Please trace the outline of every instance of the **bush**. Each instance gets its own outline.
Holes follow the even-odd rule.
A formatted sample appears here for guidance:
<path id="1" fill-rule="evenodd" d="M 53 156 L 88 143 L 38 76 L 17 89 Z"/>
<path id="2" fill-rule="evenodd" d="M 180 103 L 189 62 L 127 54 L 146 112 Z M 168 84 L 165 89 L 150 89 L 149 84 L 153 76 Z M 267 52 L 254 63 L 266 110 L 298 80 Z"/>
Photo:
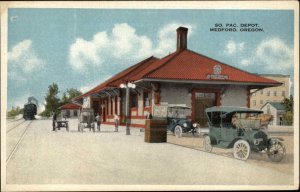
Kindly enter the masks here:
<path id="1" fill-rule="evenodd" d="M 293 125 L 293 113 L 291 111 L 287 111 L 283 116 L 283 121 L 284 125 Z"/>

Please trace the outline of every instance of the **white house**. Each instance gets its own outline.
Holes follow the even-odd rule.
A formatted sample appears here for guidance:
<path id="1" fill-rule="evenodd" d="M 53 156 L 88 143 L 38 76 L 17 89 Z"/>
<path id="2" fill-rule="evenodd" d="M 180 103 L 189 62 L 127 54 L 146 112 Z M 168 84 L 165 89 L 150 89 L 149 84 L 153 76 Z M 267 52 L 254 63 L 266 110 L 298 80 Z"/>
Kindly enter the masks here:
<path id="1" fill-rule="evenodd" d="M 260 110 L 264 111 L 265 114 L 268 114 L 273 116 L 273 122 L 272 120 L 271 125 L 283 125 L 283 115 L 285 111 L 284 105 L 280 102 L 268 102 L 260 108 L 262 109 Z"/>

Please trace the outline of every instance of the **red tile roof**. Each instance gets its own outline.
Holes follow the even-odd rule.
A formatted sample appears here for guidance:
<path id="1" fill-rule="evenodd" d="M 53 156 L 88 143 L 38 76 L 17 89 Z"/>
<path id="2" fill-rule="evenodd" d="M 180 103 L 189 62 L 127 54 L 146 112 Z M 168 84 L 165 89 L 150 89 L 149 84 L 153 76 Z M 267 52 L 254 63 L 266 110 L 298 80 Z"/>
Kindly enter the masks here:
<path id="1" fill-rule="evenodd" d="M 74 100 L 78 100 L 91 94 L 99 92 L 107 88 L 108 87 L 117 87 L 121 84 L 123 80 L 126 81 L 130 80 L 128 78 L 128 77 L 136 72 L 137 72 L 157 60 L 159 60 L 155 57 L 152 56 L 148 58 L 126 69 L 117 74 L 109 79 L 90 90 L 82 95 L 78 96 L 79 97 L 74 98 Z"/>
<path id="2" fill-rule="evenodd" d="M 276 81 L 269 79 L 256 75 L 250 73 L 215 60 L 192 51 L 186 49 L 175 55 L 170 59 L 158 68 L 148 73 L 144 78 L 159 79 L 168 79 L 187 80 L 206 81 L 211 80 L 206 77 L 209 75 L 213 75 L 214 73 L 213 67 L 217 65 L 221 66 L 221 75 L 225 75 L 229 78 L 225 79 L 212 79 L 215 81 L 237 82 L 250 83 L 260 83 L 269 84 L 280 85 L 280 83 Z"/>
<path id="3" fill-rule="evenodd" d="M 72 103 L 68 103 L 60 107 L 60 109 L 80 109 L 81 107 L 81 105 L 76 104 Z"/>
<path id="4" fill-rule="evenodd" d="M 238 83 L 257 84 L 262 84 L 272 86 L 277 86 L 282 83 L 256 75 L 231 66 L 218 61 L 187 49 L 183 49 L 185 50 L 177 51 L 161 59 L 158 59 L 154 57 L 150 57 L 136 64 L 121 72 L 99 85 L 82 95 L 73 100 L 77 100 L 84 97 L 101 91 L 109 87 L 118 87 L 124 81 L 135 81 L 143 79 L 149 79 L 180 80 L 205 81 L 228 82 Z M 225 79 L 209 79 L 208 76 L 210 75 L 214 75 L 213 67 L 217 65 L 221 66 L 221 71 L 220 75 L 224 75 L 228 77 Z"/>

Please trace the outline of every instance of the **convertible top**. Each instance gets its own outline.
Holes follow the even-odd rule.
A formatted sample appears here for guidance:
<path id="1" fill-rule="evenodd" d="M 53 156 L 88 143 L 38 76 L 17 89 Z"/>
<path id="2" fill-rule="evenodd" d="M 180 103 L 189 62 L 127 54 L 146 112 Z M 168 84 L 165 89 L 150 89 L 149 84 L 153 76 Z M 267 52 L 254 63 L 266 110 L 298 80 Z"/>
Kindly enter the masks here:
<path id="1" fill-rule="evenodd" d="M 259 110 L 250 109 L 245 107 L 226 106 L 213 106 L 215 107 L 206 108 L 205 111 L 206 113 L 211 112 L 218 112 L 233 113 L 237 112 L 238 113 L 263 113 L 263 111 Z"/>

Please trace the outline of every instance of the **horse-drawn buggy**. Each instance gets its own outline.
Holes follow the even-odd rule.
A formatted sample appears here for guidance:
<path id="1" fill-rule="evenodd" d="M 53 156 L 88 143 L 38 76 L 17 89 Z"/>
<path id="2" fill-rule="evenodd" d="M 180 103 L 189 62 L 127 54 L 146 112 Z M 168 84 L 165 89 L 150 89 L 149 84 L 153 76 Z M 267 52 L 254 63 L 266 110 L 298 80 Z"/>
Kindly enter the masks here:
<path id="1" fill-rule="evenodd" d="M 90 132 L 92 129 L 94 133 L 95 131 L 95 123 L 94 110 L 90 108 L 83 108 L 80 113 L 78 117 L 79 117 L 78 126 L 78 131 L 81 132 L 79 131 L 83 132 L 83 129 L 88 128 Z"/>

